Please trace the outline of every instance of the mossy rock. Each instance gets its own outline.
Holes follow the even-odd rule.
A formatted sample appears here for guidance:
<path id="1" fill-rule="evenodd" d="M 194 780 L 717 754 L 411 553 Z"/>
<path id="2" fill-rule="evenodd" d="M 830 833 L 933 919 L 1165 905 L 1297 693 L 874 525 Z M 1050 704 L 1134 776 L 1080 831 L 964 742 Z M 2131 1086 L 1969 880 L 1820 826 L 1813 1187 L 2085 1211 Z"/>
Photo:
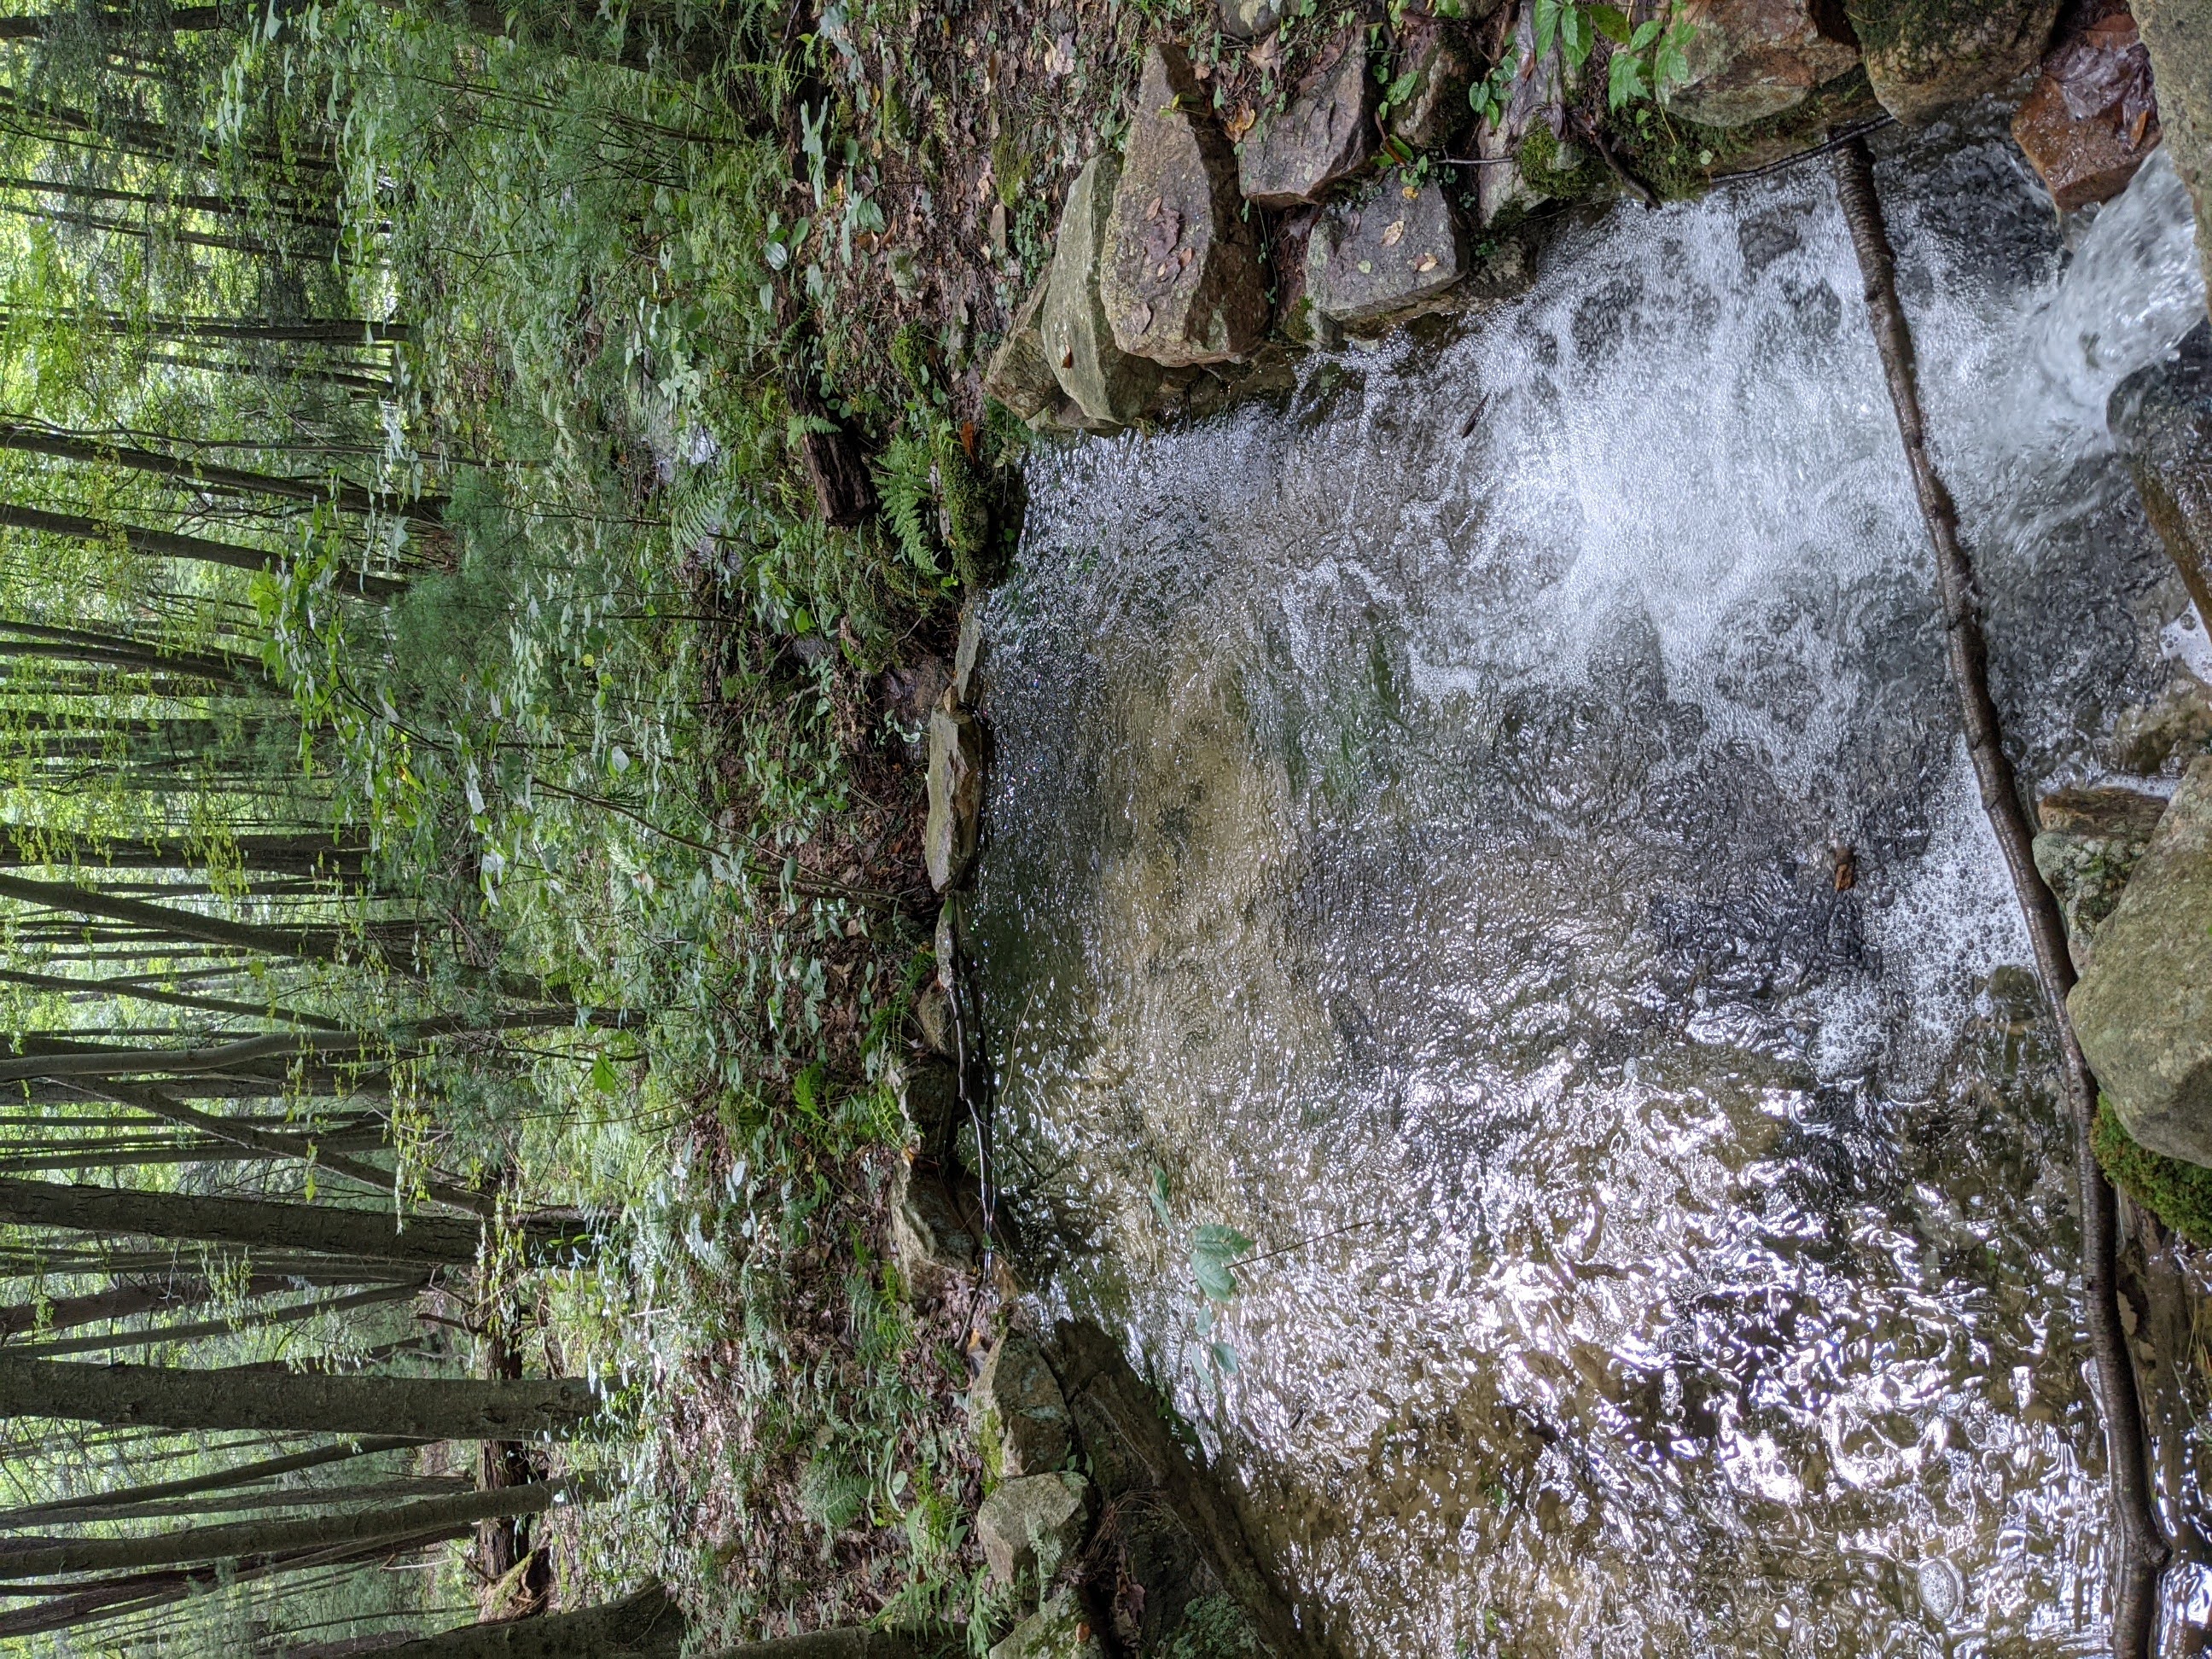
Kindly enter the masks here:
<path id="1" fill-rule="evenodd" d="M 1731 128 L 1715 127 L 1668 115 L 1650 105 L 1638 106 L 1616 118 L 1611 138 L 1626 168 L 1666 200 L 1693 199 L 1705 191 L 1717 175 L 1748 171 L 1786 159 L 1821 143 L 1831 130 L 1874 118 L 1882 112 L 1863 70 L 1855 70 L 1818 88 L 1793 108 L 1766 118 Z"/>
<path id="2" fill-rule="evenodd" d="M 1572 203 L 1589 199 L 1615 189 L 1615 184 L 1599 161 L 1583 149 L 1582 160 L 1571 167 L 1561 167 L 1562 150 L 1559 142 L 1548 128 L 1540 124 L 1529 130 L 1516 154 L 1519 172 L 1530 188 L 1555 202 Z"/>
<path id="3" fill-rule="evenodd" d="M 2052 35 L 2060 0 L 1847 0 L 1846 9 L 1876 91 L 1885 106 L 1905 124 L 1922 125 L 1956 105 L 2002 90 L 2036 66 Z"/>
<path id="4" fill-rule="evenodd" d="M 2100 1165 L 2119 1190 L 2177 1233 L 2200 1247 L 2212 1248 L 2212 1170 L 2152 1152 L 2135 1141 L 2106 1099 L 2100 1098 L 2093 1132 L 2093 1147 Z"/>

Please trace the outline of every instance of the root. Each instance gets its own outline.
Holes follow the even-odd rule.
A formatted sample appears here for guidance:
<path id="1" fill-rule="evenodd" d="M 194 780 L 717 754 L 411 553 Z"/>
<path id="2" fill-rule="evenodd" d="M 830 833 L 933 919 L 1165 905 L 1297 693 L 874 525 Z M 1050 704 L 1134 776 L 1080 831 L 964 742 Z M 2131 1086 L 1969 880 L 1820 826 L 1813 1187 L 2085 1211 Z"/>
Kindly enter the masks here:
<path id="1" fill-rule="evenodd" d="M 1835 151 L 1832 164 L 1839 197 L 1866 284 L 1865 297 L 1923 520 L 1933 544 L 1949 664 L 1982 801 L 2002 852 L 2028 931 L 2045 997 L 2058 1036 L 2064 1087 L 2074 1121 L 2075 1176 L 2079 1190 L 2087 1322 L 2105 1431 L 2114 1527 L 2112 1646 L 2116 1659 L 2148 1659 L 2154 1639 L 2160 1573 L 2171 1553 L 2151 1497 L 2142 1412 L 2120 1314 L 2118 1279 L 2118 1229 L 2116 1196 L 2091 1148 L 2098 1091 L 2071 1024 L 2065 1000 L 2076 979 L 2059 906 L 2032 859 L 2032 835 L 1991 695 L 1972 562 L 1959 538 L 1957 509 L 1928 451 L 1911 333 L 1896 290 L 1894 260 L 1875 185 L 1872 157 L 1863 137 L 1855 137 Z"/>

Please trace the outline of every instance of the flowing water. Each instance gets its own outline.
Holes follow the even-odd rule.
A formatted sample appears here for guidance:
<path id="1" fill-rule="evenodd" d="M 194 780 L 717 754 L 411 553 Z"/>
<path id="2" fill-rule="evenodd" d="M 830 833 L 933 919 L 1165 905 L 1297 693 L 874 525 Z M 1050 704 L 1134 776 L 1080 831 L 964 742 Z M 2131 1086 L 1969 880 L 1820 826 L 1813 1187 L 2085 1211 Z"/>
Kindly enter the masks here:
<path id="1" fill-rule="evenodd" d="M 1003 1173 L 1028 1234 L 1054 1256 L 1040 1301 L 1100 1318 L 1199 1425 L 1313 1617 L 1348 1655 L 2033 1654 L 2095 1651 L 2102 1634 L 2106 1518 L 2098 1425 L 2087 1401 L 2065 1146 L 2015 912 L 1972 790 L 1943 667 L 1926 550 L 1826 171 L 1818 166 L 1646 216 L 1627 210 L 1557 239 L 1526 298 L 1307 365 L 1294 397 L 1161 437 L 1095 441 L 1036 460 L 1024 548 L 988 614 L 985 704 L 996 745 L 973 932 L 1001 1086 Z M 1987 588 L 1998 696 L 2039 785 L 2097 777 L 2100 734 L 2197 641 L 2103 431 L 2106 393 L 2203 314 L 2182 191 L 2160 160 L 2065 253 L 2045 202 L 2007 144 L 1925 140 L 1882 168 L 1935 434 Z M 1231 1304 L 1209 1317 L 1189 1265 L 1193 1230 L 1213 1223 L 1259 1241 Z"/>

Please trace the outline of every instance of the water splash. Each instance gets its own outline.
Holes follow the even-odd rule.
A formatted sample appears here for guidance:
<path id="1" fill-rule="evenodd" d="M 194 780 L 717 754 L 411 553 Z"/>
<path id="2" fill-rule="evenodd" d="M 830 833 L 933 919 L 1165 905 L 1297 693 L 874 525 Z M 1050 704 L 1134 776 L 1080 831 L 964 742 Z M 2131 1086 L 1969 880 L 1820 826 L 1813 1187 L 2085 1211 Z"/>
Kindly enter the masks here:
<path id="1" fill-rule="evenodd" d="M 1839 222 L 1817 171 L 1563 235 L 1529 295 L 1429 336 L 1310 363 L 1291 405 L 1156 439 L 1095 442 L 1037 461 L 1024 552 L 991 614 L 987 708 L 998 738 L 976 924 L 1019 1206 L 1081 1264 L 1044 1293 L 1118 1328 L 1240 1474 L 1255 1523 L 1353 1654 L 1861 1654 L 2085 1650 L 2100 1631 L 2104 1515 L 2095 1423 L 2083 1397 L 2064 1150 L 2014 917 L 1962 766 L 1918 525 Z M 2143 531 L 2095 418 L 2118 376 L 2170 347 L 2196 304 L 2185 201 L 2159 162 L 2068 258 L 2008 148 L 1927 143 L 1886 173 L 1934 423 L 1990 592 L 1998 691 L 2034 778 L 2091 770 L 2099 722 L 2155 686 L 2177 587 Z M 1192 1226 L 1229 1221 L 1274 1249 L 1218 1326 L 1204 1329 L 1185 1255 Z"/>

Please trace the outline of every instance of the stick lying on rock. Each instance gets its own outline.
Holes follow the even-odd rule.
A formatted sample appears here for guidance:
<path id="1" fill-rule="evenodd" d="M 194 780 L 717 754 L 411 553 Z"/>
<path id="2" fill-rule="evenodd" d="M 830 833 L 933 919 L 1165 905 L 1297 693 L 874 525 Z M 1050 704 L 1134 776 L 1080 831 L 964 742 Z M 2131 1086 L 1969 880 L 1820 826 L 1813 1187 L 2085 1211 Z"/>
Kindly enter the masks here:
<path id="1" fill-rule="evenodd" d="M 1838 148 L 1832 161 L 1838 193 L 1866 284 L 1865 296 L 1923 518 L 1935 550 L 1938 591 L 1946 624 L 1948 660 L 1983 804 L 2003 855 L 2030 937 L 2042 989 L 2058 1037 L 2063 1081 L 2074 1121 L 2075 1171 L 2080 1199 L 2087 1321 L 2105 1430 L 2114 1518 L 2112 1645 L 2116 1659 L 2148 1659 L 2157 1619 L 2159 1573 L 2171 1553 L 2151 1499 L 2142 1410 L 2120 1314 L 2117 1276 L 2118 1231 L 2116 1197 L 2091 1147 L 2098 1088 L 2075 1037 L 2065 1000 L 2076 978 L 2059 905 L 2033 860 L 2032 836 L 1991 695 L 1972 562 L 1959 538 L 1957 509 L 1927 449 L 1911 331 L 1898 296 L 1893 254 L 1875 184 L 1871 154 L 1862 135 Z"/>

